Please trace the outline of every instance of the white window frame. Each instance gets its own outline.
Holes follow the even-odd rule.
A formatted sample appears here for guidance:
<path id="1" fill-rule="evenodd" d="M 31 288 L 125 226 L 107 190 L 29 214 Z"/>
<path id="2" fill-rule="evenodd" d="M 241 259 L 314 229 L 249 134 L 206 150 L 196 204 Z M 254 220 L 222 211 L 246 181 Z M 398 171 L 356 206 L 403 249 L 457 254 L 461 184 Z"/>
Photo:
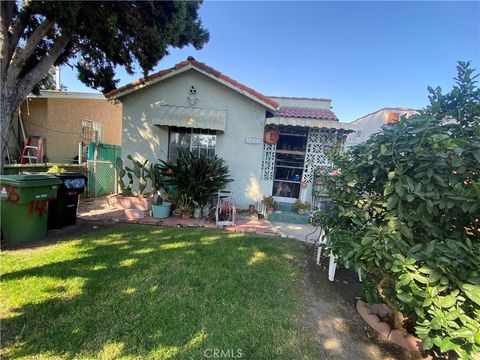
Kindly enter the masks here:
<path id="1" fill-rule="evenodd" d="M 193 152 L 196 149 L 207 149 L 207 158 L 214 157 L 216 155 L 217 135 L 216 130 L 205 129 L 193 128 L 169 127 L 168 146 L 168 161 L 173 161 L 172 154 L 172 145 L 171 140 L 172 132 L 176 132 L 178 133 L 180 129 L 185 130 L 184 132 L 190 135 L 190 137 L 188 149 Z M 196 135 L 208 135 L 214 137 L 214 142 L 213 146 L 206 145 L 206 147 L 198 146 L 194 146 L 193 141 L 193 137 Z M 208 154 L 210 150 L 213 150 L 213 155 Z M 183 147 L 186 149 L 188 147 Z"/>
<path id="2" fill-rule="evenodd" d="M 99 143 L 103 142 L 104 138 L 104 124 L 90 120 L 84 118 L 82 121 L 82 132 L 81 130 L 82 138 L 82 144 L 87 145 L 91 142 Z"/>

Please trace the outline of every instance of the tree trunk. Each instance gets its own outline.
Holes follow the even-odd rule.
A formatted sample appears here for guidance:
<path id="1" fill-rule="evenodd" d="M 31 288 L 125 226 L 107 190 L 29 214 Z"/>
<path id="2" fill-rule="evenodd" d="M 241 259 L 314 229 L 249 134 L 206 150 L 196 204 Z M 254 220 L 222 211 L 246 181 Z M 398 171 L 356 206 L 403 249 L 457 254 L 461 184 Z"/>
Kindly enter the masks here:
<path id="1" fill-rule="evenodd" d="M 9 76 L 10 65 L 15 70 L 14 64 L 10 64 L 9 68 L 5 74 L 2 74 L 1 82 L 2 86 L 1 90 L 0 119 L 1 123 L 0 128 L 1 132 L 0 141 L 0 173 L 3 175 L 5 146 L 8 146 L 5 141 L 11 125 L 11 121 L 14 113 L 39 81 L 45 76 L 53 65 L 55 61 L 61 54 L 67 45 L 71 38 L 70 34 L 64 33 L 57 38 L 53 44 L 50 50 L 30 71 L 20 78 L 16 78 Z"/>
<path id="2" fill-rule="evenodd" d="M 6 148 L 8 145 L 8 136 L 11 125 L 12 118 L 15 110 L 11 95 L 7 94 L 6 95 L 6 91 L 2 91 L 0 96 L 1 96 L 2 101 L 0 101 L 0 174 L 4 174 L 5 152 Z"/>
<path id="3" fill-rule="evenodd" d="M 384 293 L 385 286 L 387 285 L 388 281 L 388 275 L 384 275 L 384 276 L 381 281 L 377 284 L 377 290 L 379 294 L 387 305 L 390 307 L 393 313 L 393 324 L 395 329 L 402 330 L 403 328 L 402 324 L 404 320 L 405 319 L 403 315 L 398 309 L 398 308 L 394 302 L 390 301 L 390 300 Z"/>

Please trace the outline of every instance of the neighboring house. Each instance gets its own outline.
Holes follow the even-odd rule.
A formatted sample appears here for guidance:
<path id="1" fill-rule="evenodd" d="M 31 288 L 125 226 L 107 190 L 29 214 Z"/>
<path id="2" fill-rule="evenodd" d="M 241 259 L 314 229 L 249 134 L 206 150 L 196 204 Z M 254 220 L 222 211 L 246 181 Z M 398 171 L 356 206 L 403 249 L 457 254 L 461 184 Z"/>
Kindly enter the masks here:
<path id="1" fill-rule="evenodd" d="M 75 157 L 79 155 L 79 143 L 86 145 L 92 141 L 118 145 L 121 145 L 121 105 L 110 102 L 101 94 L 49 90 L 41 91 L 39 96 L 30 95 L 20 108 L 26 137 L 35 136 L 44 138 L 44 156 L 48 162 L 55 162 L 66 163 L 73 162 Z M 11 158 L 18 158 L 23 138 L 17 117 L 13 119 L 14 136 L 10 136 L 10 152 L 16 155 Z"/>
<path id="2" fill-rule="evenodd" d="M 387 125 L 399 120 L 401 116 L 405 115 L 410 116 L 419 112 L 418 110 L 407 108 L 395 108 L 387 107 L 368 114 L 350 123 L 354 128 L 355 132 L 348 135 L 345 145 L 346 148 L 367 141 L 372 135 L 381 131 L 382 126 Z"/>
<path id="3" fill-rule="evenodd" d="M 279 201 L 292 202 L 299 197 L 310 200 L 314 169 L 328 164 L 325 154 L 328 149 L 342 145 L 342 140 L 350 128 L 348 124 L 340 123 L 330 108 L 330 100 L 297 98 L 268 97 L 228 77 L 203 63 L 189 57 L 186 61 L 108 93 L 105 97 L 121 101 L 123 108 L 122 156 L 132 155 L 138 159 L 147 159 L 154 163 L 161 159 L 175 160 L 178 148 L 188 148 L 197 154 L 216 155 L 225 160 L 234 181 L 227 186 L 233 191 L 235 204 L 243 209 L 260 200 L 264 196 L 275 195 Z M 278 143 L 273 145 L 264 144 L 264 134 L 271 126 L 280 132 Z"/>

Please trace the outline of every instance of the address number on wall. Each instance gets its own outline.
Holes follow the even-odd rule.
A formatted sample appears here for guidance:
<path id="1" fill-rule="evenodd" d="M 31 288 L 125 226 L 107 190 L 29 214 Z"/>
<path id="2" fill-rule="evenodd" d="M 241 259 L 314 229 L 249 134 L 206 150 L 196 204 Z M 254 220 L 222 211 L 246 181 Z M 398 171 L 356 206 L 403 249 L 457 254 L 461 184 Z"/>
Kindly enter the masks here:
<path id="1" fill-rule="evenodd" d="M 262 140 L 261 138 L 251 137 L 246 137 L 245 139 L 245 143 L 248 144 L 260 145 L 262 144 Z"/>

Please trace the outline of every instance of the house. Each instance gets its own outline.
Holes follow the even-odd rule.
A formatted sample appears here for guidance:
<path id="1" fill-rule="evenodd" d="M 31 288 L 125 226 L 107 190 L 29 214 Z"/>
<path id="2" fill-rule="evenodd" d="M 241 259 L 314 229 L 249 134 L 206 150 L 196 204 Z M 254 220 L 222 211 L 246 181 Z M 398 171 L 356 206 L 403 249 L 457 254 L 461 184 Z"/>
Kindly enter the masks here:
<path id="1" fill-rule="evenodd" d="M 272 195 L 282 202 L 292 202 L 296 199 L 311 199 L 313 174 L 316 167 L 329 165 L 325 154 L 333 147 L 341 147 L 351 126 L 340 122 L 331 110 L 331 99 L 294 98 L 266 96 L 236 81 L 190 56 L 186 61 L 107 93 L 106 98 L 121 101 L 123 115 L 122 156 L 131 155 L 138 159 L 156 162 L 167 159 L 175 160 L 178 148 L 188 148 L 197 154 L 216 155 L 225 160 L 234 181 L 229 184 L 237 207 L 248 208 L 249 204 L 254 204 L 264 196 Z M 273 134 L 273 140 L 267 137 Z"/>
<path id="2" fill-rule="evenodd" d="M 382 126 L 387 125 L 399 120 L 401 116 L 405 115 L 410 116 L 419 112 L 417 110 L 409 108 L 386 107 L 359 118 L 350 123 L 354 127 L 355 132 L 348 135 L 346 140 L 345 147 L 347 148 L 354 145 L 367 141 L 372 135 L 381 131 Z"/>
<path id="3" fill-rule="evenodd" d="M 39 96 L 29 95 L 20 108 L 20 113 L 26 137 L 43 137 L 43 149 L 44 161 L 52 162 L 67 163 L 73 162 L 79 153 L 79 143 L 83 143 L 85 152 L 88 144 L 92 141 L 110 144 L 121 145 L 121 105 L 110 102 L 101 94 L 52 90 L 41 91 Z M 23 142 L 22 132 L 17 113 L 17 117 L 13 119 L 13 133 L 10 137 L 9 147 L 11 158 L 19 159 Z"/>

